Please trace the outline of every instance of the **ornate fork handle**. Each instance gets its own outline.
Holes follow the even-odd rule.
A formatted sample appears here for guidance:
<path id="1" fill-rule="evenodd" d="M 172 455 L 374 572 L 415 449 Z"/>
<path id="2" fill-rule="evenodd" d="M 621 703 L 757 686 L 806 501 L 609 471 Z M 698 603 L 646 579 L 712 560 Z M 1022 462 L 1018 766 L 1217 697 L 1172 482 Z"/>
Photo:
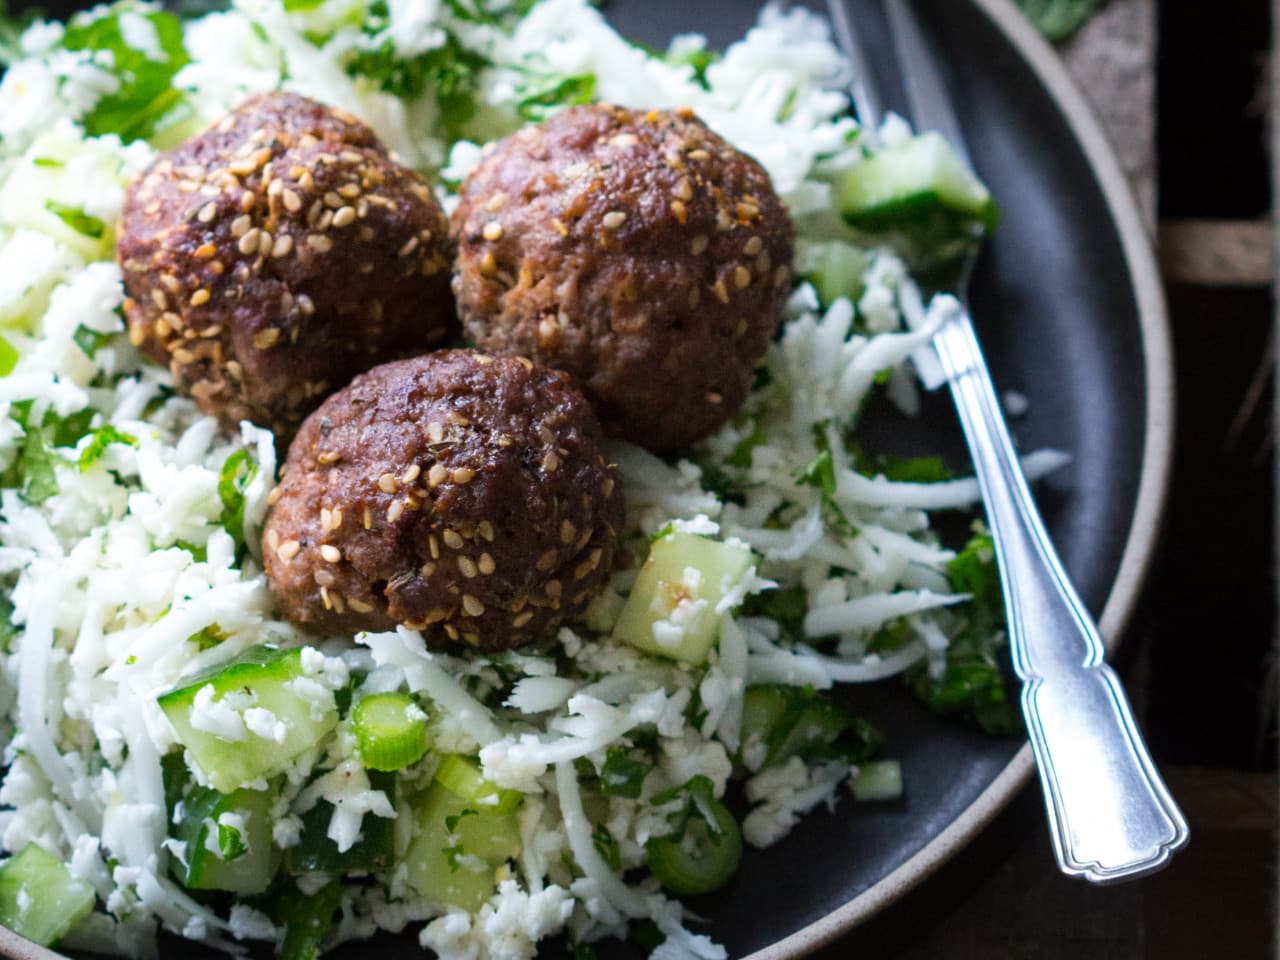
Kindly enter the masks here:
<path id="1" fill-rule="evenodd" d="M 1126 879 L 1159 869 L 1188 838 L 1188 827 L 1153 765 L 1118 680 L 1104 660 L 1104 650 L 1097 631 L 1069 581 L 1047 535 L 1019 467 L 968 312 L 962 308 L 935 336 L 934 344 L 949 381 L 984 498 L 1007 604 L 1013 666 L 1023 681 L 1023 709 L 1046 798 L 1055 853 L 1063 871 L 1101 884 Z"/>

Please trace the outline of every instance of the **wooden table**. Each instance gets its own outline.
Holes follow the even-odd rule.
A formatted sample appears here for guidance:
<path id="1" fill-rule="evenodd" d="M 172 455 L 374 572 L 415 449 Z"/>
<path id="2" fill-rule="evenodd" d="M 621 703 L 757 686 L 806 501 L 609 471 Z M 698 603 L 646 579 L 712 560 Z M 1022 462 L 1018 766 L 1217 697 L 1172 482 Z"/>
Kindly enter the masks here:
<path id="1" fill-rule="evenodd" d="M 1165 872 L 1141 881 L 1100 889 L 1056 872 L 1037 787 L 1027 791 L 968 849 L 905 901 L 819 955 L 822 960 L 848 956 L 940 960 L 1250 960 L 1276 956 L 1274 933 L 1277 780 L 1274 774 L 1163 765 L 1164 772 L 1191 825 L 1192 841 Z M 1204 288 L 1264 288 L 1272 283 L 1273 267 L 1271 220 L 1247 221 L 1198 220 L 1157 223 L 1156 87 L 1157 73 L 1157 0 L 1113 0 L 1061 52 L 1108 132 L 1159 249 L 1173 309 L 1176 347 L 1179 322 L 1204 323 L 1195 310 L 1179 309 L 1182 296 L 1205 297 Z M 1160 617 L 1147 613 L 1129 640 L 1132 663 L 1123 671 L 1140 716 L 1150 691 L 1150 673 L 1143 649 L 1143 630 L 1160 629 Z M 1280 0 L 1274 0 L 1274 22 L 1280 24 Z M 1187 709 L 1212 709 L 1212 703 L 1198 703 Z"/>

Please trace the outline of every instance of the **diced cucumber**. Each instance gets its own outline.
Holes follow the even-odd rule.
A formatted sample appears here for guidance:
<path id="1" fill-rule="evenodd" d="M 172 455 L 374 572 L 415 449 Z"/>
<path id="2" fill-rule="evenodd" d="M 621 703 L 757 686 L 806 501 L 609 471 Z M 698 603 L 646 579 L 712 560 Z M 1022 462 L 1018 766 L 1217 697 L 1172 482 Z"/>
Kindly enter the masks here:
<path id="1" fill-rule="evenodd" d="M 835 195 L 843 218 L 854 227 L 872 230 L 899 228 L 928 220 L 941 211 L 960 219 L 973 221 L 990 231 L 998 220 L 998 209 L 989 191 L 959 157 L 946 139 L 938 132 L 927 132 L 885 149 L 841 173 L 835 185 Z"/>
<path id="2" fill-rule="evenodd" d="M 435 773 L 435 780 L 482 811 L 500 814 L 513 813 L 520 805 L 522 794 L 518 791 L 503 789 L 484 779 L 479 765 L 474 759 L 458 754 L 444 754 Z"/>
<path id="3" fill-rule="evenodd" d="M 865 288 L 863 278 L 870 262 L 869 254 L 862 249 L 841 240 L 806 243 L 798 250 L 796 260 L 797 272 L 812 283 L 822 305 L 828 306 L 841 297 L 855 302 L 860 298 Z"/>
<path id="4" fill-rule="evenodd" d="M 183 859 L 175 857 L 174 873 L 182 884 L 192 890 L 221 890 L 247 895 L 262 893 L 268 888 L 275 871 L 275 857 L 270 810 L 275 797 L 275 791 L 238 790 L 227 795 L 206 787 L 194 786 L 184 800 L 182 821 L 175 832 L 175 838 L 186 843 Z"/>
<path id="5" fill-rule="evenodd" d="M 842 758 L 850 762 L 860 762 L 872 754 L 879 743 L 879 734 L 870 724 L 835 703 L 827 696 L 811 689 L 781 685 L 753 685 L 745 690 L 741 728 L 742 760 L 753 771 L 767 765 L 782 763 L 796 755 L 806 760 Z"/>
<path id="6" fill-rule="evenodd" d="M 94 889 L 87 883 L 74 877 L 62 862 L 35 843 L 28 843 L 20 852 L 0 865 L 0 924 L 41 945 L 48 946 L 59 940 L 91 912 L 95 901 Z"/>
<path id="7" fill-rule="evenodd" d="M 211 785 L 220 791 L 229 792 L 275 772 L 305 750 L 317 744 L 337 724 L 338 716 L 331 693 L 316 680 L 303 675 L 301 649 L 286 651 L 267 646 L 253 647 L 230 664 L 198 676 L 159 698 L 159 703 L 173 726 L 177 737 Z M 224 715 L 231 710 L 239 719 L 239 739 L 196 727 L 202 717 L 193 717 L 197 697 L 205 687 L 212 687 L 212 700 L 203 709 L 215 708 Z M 258 735 L 243 724 L 245 710 L 256 708 L 268 711 L 283 725 L 283 740 Z M 217 726 L 206 721 L 203 726 Z"/>
<path id="8" fill-rule="evenodd" d="M 855 799 L 861 801 L 895 800 L 903 795 L 903 779 L 900 763 L 894 759 L 859 764 L 856 772 L 850 779 L 850 789 Z"/>
<path id="9" fill-rule="evenodd" d="M 276 923 L 284 928 L 284 936 L 276 955 L 277 960 L 318 960 L 321 954 L 321 945 L 332 926 L 334 917 L 342 903 L 343 883 L 333 882 L 313 893 L 304 893 L 290 884 L 273 898 L 271 913 Z"/>
<path id="10" fill-rule="evenodd" d="M 715 609 L 725 596 L 750 570 L 755 559 L 747 547 L 674 530 L 655 540 L 614 630 L 614 636 L 644 651 L 696 664 L 704 663 L 718 636 L 719 619 Z"/>
<path id="11" fill-rule="evenodd" d="M 333 811 L 332 804 L 322 801 L 301 817 L 303 825 L 299 843 L 285 851 L 286 868 L 291 874 L 317 872 L 337 874 L 384 871 L 393 864 L 395 850 L 395 819 L 366 814 L 361 824 L 361 839 L 343 854 L 339 852 L 336 844 L 327 834 Z M 368 770 L 371 789 L 383 791 L 394 804 L 396 795 L 397 777 L 392 773 Z"/>
<path id="12" fill-rule="evenodd" d="M 519 855 L 521 847 L 518 819 L 513 811 L 499 813 L 497 807 L 478 804 L 474 797 L 494 796 L 483 788 L 469 796 L 462 796 L 446 785 L 438 776 L 415 805 L 415 836 L 405 856 L 409 884 L 425 897 L 469 911 L 474 912 L 492 895 L 496 887 L 496 872 L 505 861 Z M 453 782 L 462 782 L 458 774 L 459 766 L 448 775 Z M 491 788 L 473 768 L 478 783 Z"/>

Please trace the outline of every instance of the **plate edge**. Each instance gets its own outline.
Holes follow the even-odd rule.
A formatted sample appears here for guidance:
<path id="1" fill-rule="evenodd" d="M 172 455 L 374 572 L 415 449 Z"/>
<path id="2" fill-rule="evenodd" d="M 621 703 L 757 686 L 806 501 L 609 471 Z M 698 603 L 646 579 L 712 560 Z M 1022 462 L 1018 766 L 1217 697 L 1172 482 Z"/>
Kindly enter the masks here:
<path id="1" fill-rule="evenodd" d="M 1118 233 L 1137 306 L 1146 377 L 1144 442 L 1136 503 L 1117 573 L 1098 624 L 1109 656 L 1114 654 L 1118 641 L 1130 621 L 1157 542 L 1168 493 L 1174 416 L 1172 351 L 1165 298 L 1157 262 L 1133 192 L 1098 118 L 1056 52 L 1010 0 L 969 0 L 1003 34 L 1046 89 L 1065 119 L 1094 173 Z M 987 826 L 1031 779 L 1035 767 L 1029 745 L 1024 745 L 990 785 L 949 826 L 883 880 L 819 920 L 748 956 L 747 960 L 795 960 L 831 942 L 912 890 Z"/>

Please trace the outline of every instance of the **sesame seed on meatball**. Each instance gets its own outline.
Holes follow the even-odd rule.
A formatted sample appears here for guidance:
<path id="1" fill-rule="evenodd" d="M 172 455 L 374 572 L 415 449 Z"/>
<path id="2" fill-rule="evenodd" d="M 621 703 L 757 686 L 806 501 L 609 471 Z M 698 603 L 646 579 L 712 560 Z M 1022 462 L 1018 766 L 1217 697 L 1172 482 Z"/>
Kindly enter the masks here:
<path id="1" fill-rule="evenodd" d="M 293 442 L 264 529 L 263 556 L 272 593 L 286 618 L 320 632 L 381 631 L 401 624 L 421 631 L 432 646 L 464 644 L 485 650 L 509 649 L 552 632 L 564 618 L 581 610 L 602 587 L 613 566 L 616 536 L 623 519 L 620 479 L 604 456 L 600 427 L 589 404 L 564 375 L 520 357 L 493 358 L 473 351 L 449 350 L 375 367 L 326 400 L 304 423 Z"/>
<path id="2" fill-rule="evenodd" d="M 778 325 L 790 284 L 794 229 L 762 166 L 715 135 L 688 110 L 638 112 L 604 104 L 567 109 L 541 125 L 522 129 L 492 149 L 465 181 L 452 225 L 459 247 L 453 284 L 465 330 L 482 351 L 526 355 L 568 372 L 594 403 L 607 430 L 657 451 L 681 448 L 713 431 L 734 413 L 748 394 L 753 373 Z"/>
<path id="3" fill-rule="evenodd" d="M 351 115 L 290 93 L 271 93 L 253 98 L 208 130 L 160 156 L 130 188 L 123 208 L 117 251 L 128 297 L 125 310 L 132 342 L 172 372 L 179 389 L 231 428 L 245 418 L 287 437 L 325 395 L 376 363 L 435 346 L 447 337 L 454 309 L 447 282 L 451 253 L 445 217 L 426 183 L 414 172 L 396 163 L 371 130 Z"/>

